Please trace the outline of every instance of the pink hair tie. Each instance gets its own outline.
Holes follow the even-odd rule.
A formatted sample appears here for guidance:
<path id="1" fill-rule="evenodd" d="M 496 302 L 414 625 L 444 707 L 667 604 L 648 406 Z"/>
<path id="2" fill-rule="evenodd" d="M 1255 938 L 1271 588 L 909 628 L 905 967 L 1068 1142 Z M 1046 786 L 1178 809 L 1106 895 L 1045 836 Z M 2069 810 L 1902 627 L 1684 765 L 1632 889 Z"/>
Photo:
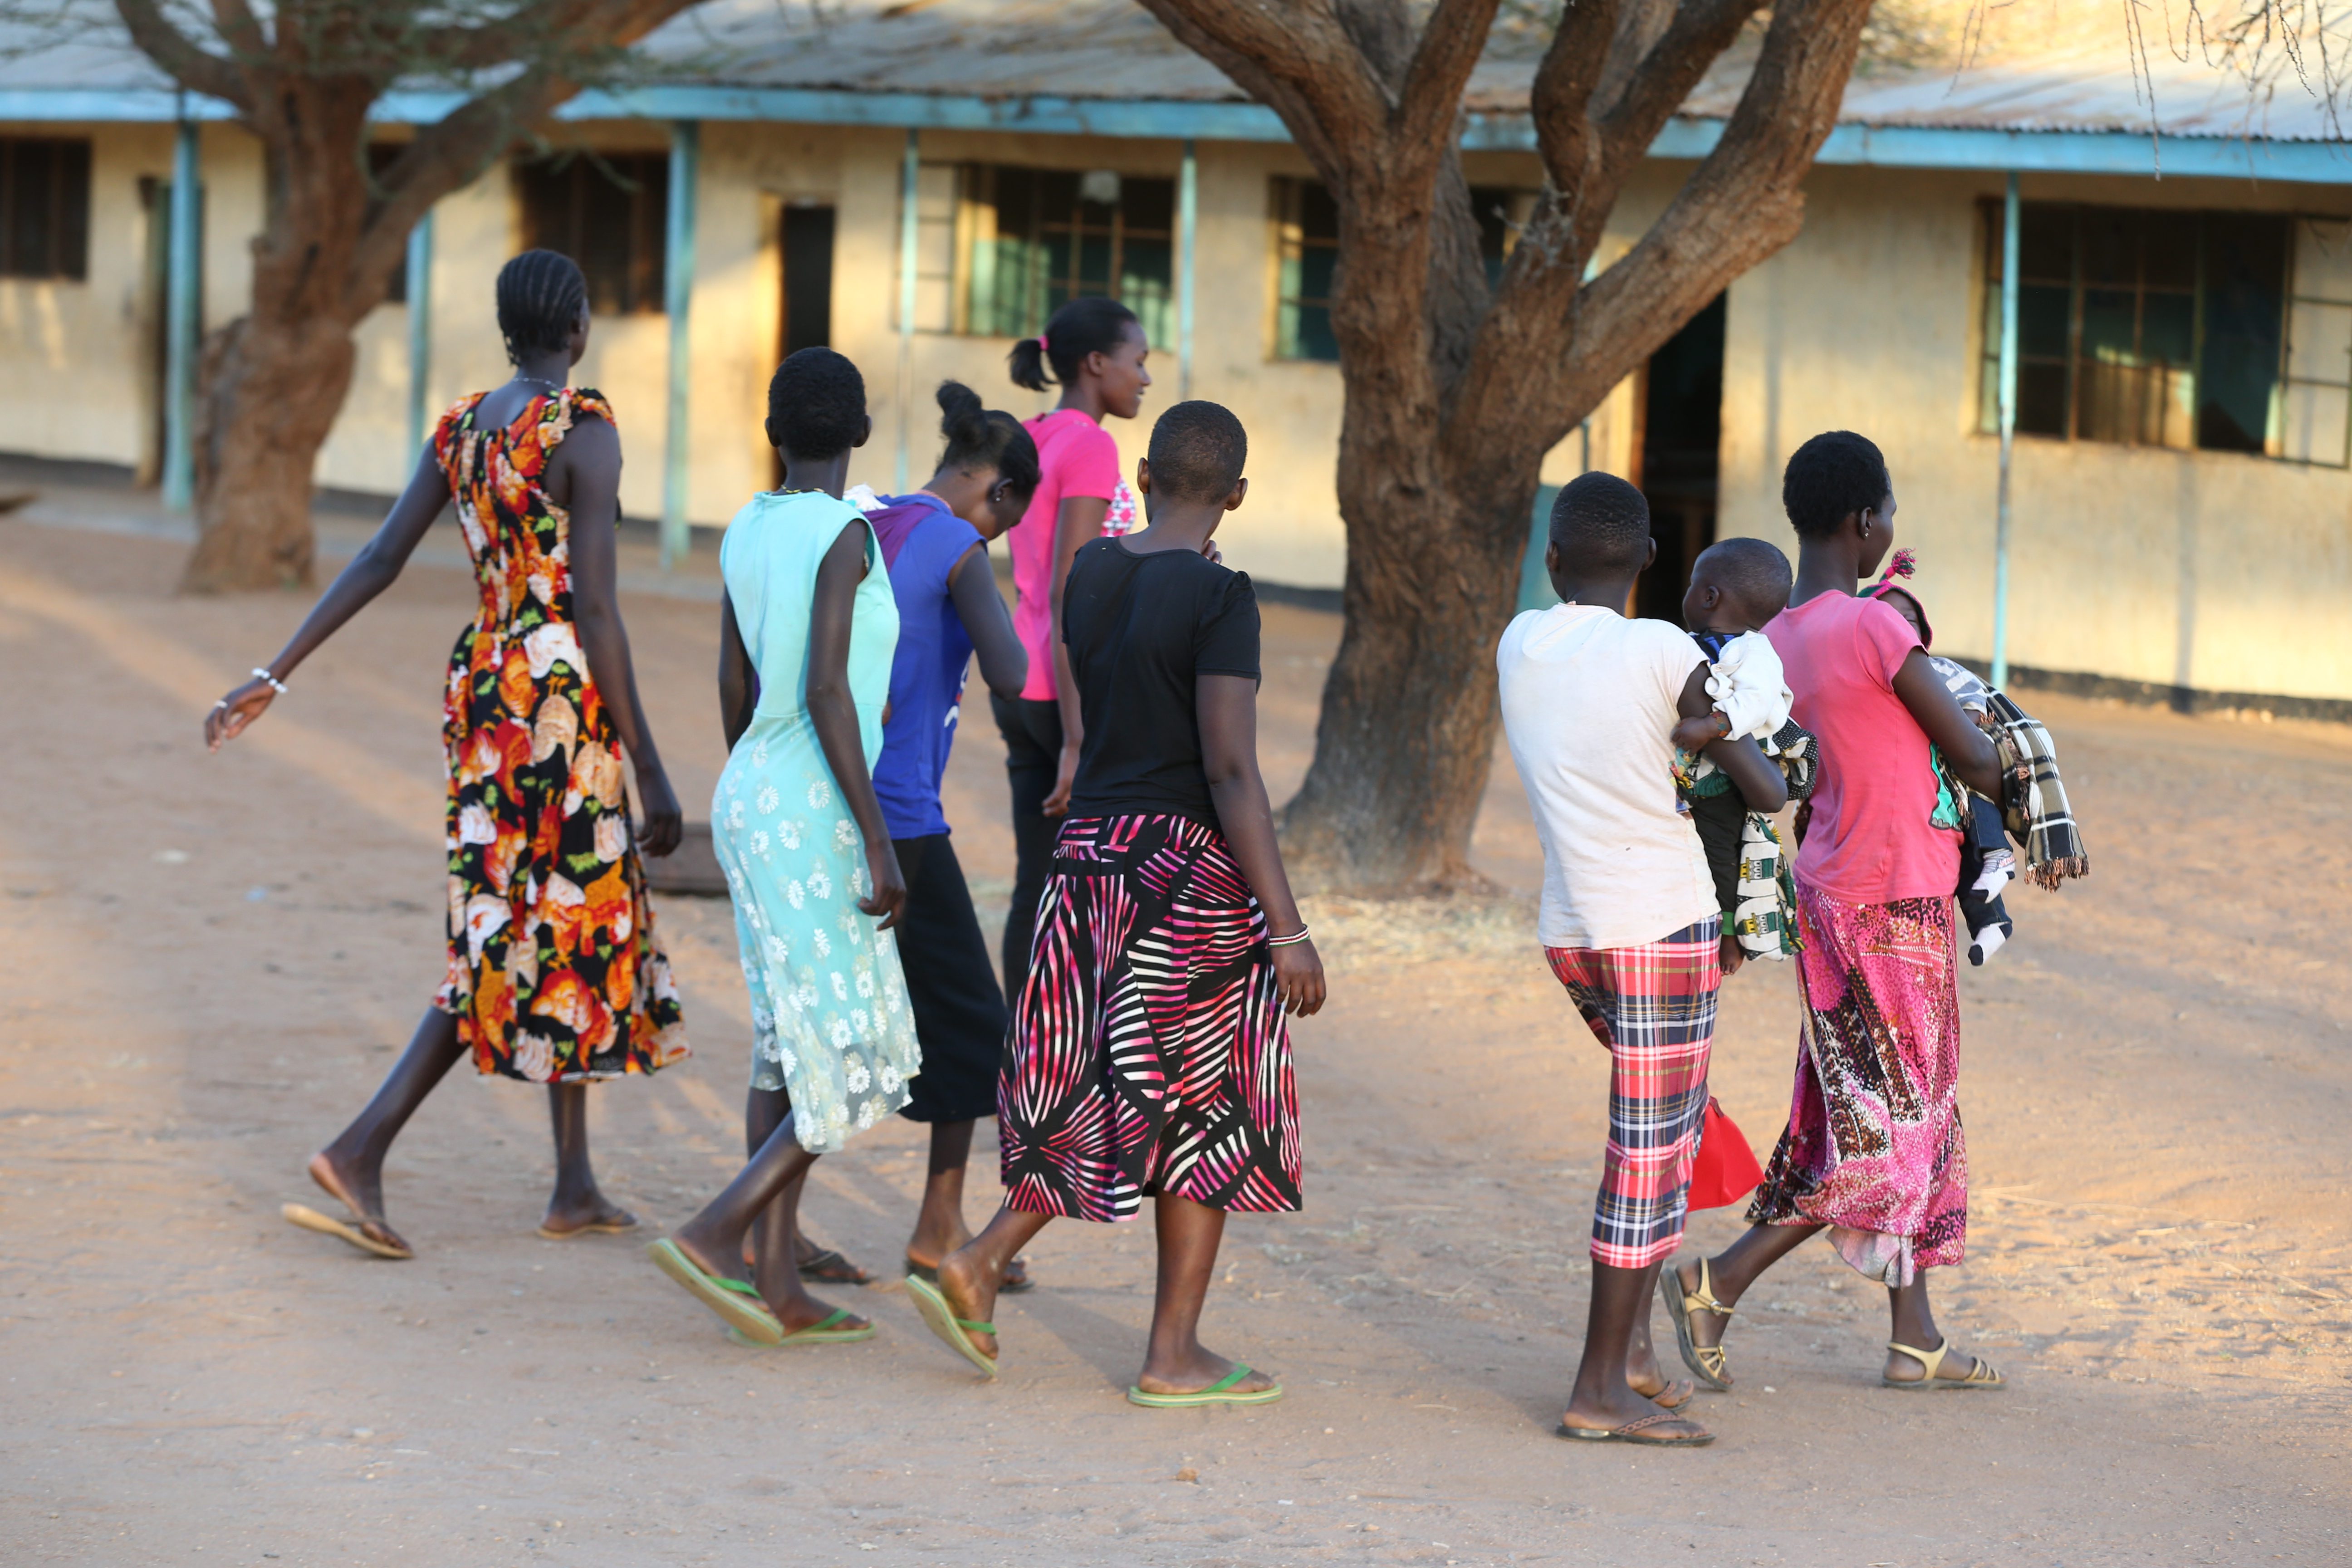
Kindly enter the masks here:
<path id="1" fill-rule="evenodd" d="M 1049 341 L 1045 334 L 1041 332 L 1036 339 L 1042 355 L 1049 351 Z"/>

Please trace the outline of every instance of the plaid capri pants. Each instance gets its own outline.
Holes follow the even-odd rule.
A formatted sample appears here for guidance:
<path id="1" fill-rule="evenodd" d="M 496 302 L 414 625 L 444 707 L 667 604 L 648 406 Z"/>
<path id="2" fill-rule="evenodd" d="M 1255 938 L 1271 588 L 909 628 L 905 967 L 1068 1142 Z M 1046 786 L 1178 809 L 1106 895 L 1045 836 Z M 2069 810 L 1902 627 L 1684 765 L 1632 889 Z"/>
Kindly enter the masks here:
<path id="1" fill-rule="evenodd" d="M 1720 984 L 1719 918 L 1711 917 L 1656 942 L 1607 950 L 1545 948 L 1551 967 L 1591 1028 L 1612 1058 L 1608 1140 L 1590 1251 L 1596 1261 L 1619 1268 L 1643 1268 L 1672 1256 L 1683 1236 L 1690 1173 L 1707 1102 L 1707 1075 Z"/>

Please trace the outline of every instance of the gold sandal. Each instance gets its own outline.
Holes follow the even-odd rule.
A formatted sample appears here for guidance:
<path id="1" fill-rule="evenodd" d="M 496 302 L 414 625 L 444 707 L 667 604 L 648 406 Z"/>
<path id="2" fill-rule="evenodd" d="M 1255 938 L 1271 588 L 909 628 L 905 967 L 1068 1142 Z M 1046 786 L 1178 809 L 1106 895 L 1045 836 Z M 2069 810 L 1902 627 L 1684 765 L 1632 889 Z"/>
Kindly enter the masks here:
<path id="1" fill-rule="evenodd" d="M 1711 1389 L 1727 1393 L 1733 1385 L 1727 1372 L 1727 1359 L 1720 1343 L 1706 1347 L 1696 1343 L 1691 1331 L 1690 1314 L 1702 1310 L 1728 1319 L 1736 1309 L 1718 1300 L 1712 1290 L 1708 1261 L 1703 1257 L 1698 1261 L 1698 1281 L 1694 1289 L 1683 1289 L 1677 1268 L 1670 1262 L 1659 1272 L 1658 1289 L 1675 1329 L 1681 1356 L 1686 1366 Z"/>
<path id="2" fill-rule="evenodd" d="M 1938 1369 L 1952 1348 L 1948 1334 L 1941 1344 L 1931 1352 L 1890 1341 L 1887 1349 L 1919 1362 L 1924 1369 L 1922 1377 L 1913 1381 L 1881 1374 L 1884 1385 L 1906 1392 L 1934 1391 L 1939 1389 L 1998 1389 L 2007 1386 L 2000 1373 L 1981 1357 L 1975 1357 L 1969 1375 L 1959 1379 L 1938 1379 Z"/>

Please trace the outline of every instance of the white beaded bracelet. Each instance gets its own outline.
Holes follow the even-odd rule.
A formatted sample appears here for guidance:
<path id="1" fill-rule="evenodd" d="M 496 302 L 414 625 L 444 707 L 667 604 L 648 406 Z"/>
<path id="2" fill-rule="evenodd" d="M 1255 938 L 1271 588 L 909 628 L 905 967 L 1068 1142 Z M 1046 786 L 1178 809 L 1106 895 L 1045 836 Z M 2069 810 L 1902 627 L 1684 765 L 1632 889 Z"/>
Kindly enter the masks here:
<path id="1" fill-rule="evenodd" d="M 1275 947 L 1296 944 L 1308 940 L 1309 928 L 1303 924 L 1297 931 L 1278 937 L 1271 936 L 1267 939 L 1268 946 Z"/>
<path id="2" fill-rule="evenodd" d="M 265 667 L 257 667 L 251 673 L 254 679 L 259 679 L 268 685 L 276 694 L 284 695 L 288 690 L 287 685 L 277 678 Z"/>

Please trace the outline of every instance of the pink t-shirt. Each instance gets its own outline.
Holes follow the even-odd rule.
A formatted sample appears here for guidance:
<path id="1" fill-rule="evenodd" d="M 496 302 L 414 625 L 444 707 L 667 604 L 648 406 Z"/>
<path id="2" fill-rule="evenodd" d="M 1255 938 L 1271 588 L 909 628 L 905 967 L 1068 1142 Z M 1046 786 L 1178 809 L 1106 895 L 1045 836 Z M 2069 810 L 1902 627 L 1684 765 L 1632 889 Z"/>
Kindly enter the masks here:
<path id="1" fill-rule="evenodd" d="M 1014 629 L 1028 654 L 1029 669 L 1022 698 L 1052 701 L 1058 694 L 1049 609 L 1055 537 L 1062 501 L 1072 497 L 1110 500 L 1120 486 L 1118 452 L 1114 439 L 1096 420 L 1076 409 L 1058 409 L 1025 424 L 1039 450 L 1042 479 L 1021 520 L 1007 534 L 1018 598 L 1013 616 Z"/>
<path id="2" fill-rule="evenodd" d="M 1832 592 L 1784 611 L 1763 629 L 1784 664 L 1787 684 L 1794 695 L 1793 718 L 1820 740 L 1820 769 L 1808 830 L 1792 868 L 1799 880 L 1843 901 L 1872 904 L 1953 894 L 1958 876 L 1959 834 L 1930 825 L 1937 794 L 1928 739 L 1893 689 L 1892 680 L 1920 640 L 1906 620 L 1885 603 Z"/>

